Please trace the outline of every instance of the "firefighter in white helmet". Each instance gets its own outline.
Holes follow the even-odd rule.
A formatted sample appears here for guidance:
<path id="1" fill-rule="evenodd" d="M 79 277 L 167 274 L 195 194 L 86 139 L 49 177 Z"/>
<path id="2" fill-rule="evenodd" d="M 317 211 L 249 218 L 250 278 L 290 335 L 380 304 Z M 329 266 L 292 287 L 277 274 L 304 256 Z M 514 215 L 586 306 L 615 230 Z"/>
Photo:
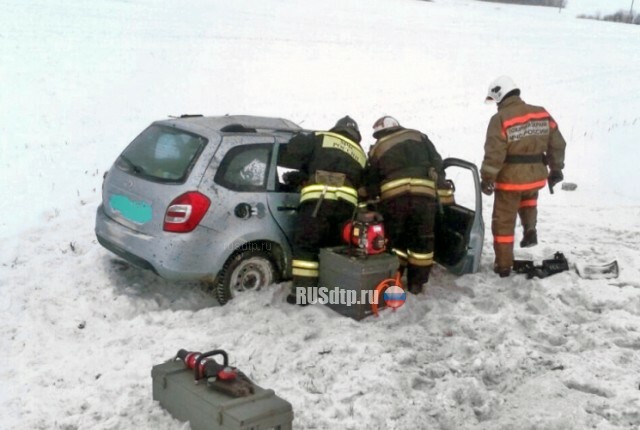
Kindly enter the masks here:
<path id="1" fill-rule="evenodd" d="M 373 125 L 373 137 L 377 139 L 369 154 L 369 159 L 364 178 L 368 198 L 379 196 L 380 200 L 379 208 L 384 218 L 385 230 L 388 235 L 391 249 L 398 256 L 401 272 L 407 267 L 407 278 L 408 290 L 413 293 L 420 293 L 429 278 L 434 256 L 434 226 L 437 207 L 436 197 L 439 184 L 444 182 L 444 172 L 441 157 L 433 144 L 426 135 L 418 131 L 402 127 L 396 119 L 390 116 L 382 116 Z"/>
<path id="2" fill-rule="evenodd" d="M 492 221 L 495 254 L 494 271 L 501 277 L 507 277 L 510 273 L 514 258 L 513 253 L 516 219 L 519 215 L 523 229 L 523 238 L 520 243 L 520 247 L 531 247 L 537 245 L 537 208 L 538 192 L 548 182 L 550 189 L 563 179 L 564 160 L 566 143 L 558 128 L 557 124 L 551 116 L 544 108 L 527 104 L 520 98 L 520 90 L 511 78 L 502 75 L 489 85 L 486 102 L 497 104 L 498 111 L 489 122 L 484 149 L 484 159 L 481 167 L 482 191 L 487 195 L 495 194 Z"/>

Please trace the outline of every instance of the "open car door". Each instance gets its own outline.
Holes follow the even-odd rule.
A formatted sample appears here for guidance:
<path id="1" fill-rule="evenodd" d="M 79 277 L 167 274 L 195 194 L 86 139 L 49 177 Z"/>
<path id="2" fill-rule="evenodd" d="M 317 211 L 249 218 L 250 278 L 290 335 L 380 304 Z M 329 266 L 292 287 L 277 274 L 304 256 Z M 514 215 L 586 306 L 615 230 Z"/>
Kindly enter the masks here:
<path id="1" fill-rule="evenodd" d="M 436 215 L 434 260 L 456 275 L 460 275 L 477 272 L 479 265 L 482 251 L 484 236 L 484 224 L 482 214 L 482 201 L 480 181 L 477 167 L 473 163 L 455 158 L 447 158 L 443 162 L 447 178 L 454 184 L 454 202 L 449 204 L 442 204 L 442 210 Z"/>

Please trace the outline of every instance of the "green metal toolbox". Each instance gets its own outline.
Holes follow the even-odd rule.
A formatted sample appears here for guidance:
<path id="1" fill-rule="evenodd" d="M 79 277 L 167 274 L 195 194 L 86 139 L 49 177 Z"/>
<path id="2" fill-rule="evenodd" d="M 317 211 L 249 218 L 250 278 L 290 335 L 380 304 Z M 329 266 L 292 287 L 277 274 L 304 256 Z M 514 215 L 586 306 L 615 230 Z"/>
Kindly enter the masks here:
<path id="1" fill-rule="evenodd" d="M 292 405 L 275 394 L 273 390 L 263 388 L 256 386 L 254 394 L 246 397 L 235 398 L 214 390 L 207 386 L 207 379 L 202 379 L 196 385 L 193 371 L 185 367 L 183 362 L 176 360 L 154 366 L 151 371 L 153 398 L 175 418 L 182 421 L 189 421 L 192 430 L 292 430 L 293 413 Z"/>
<path id="2" fill-rule="evenodd" d="M 341 298 L 349 297 L 355 298 L 356 303 L 338 303 L 333 300 L 324 303 L 336 312 L 359 321 L 372 313 L 371 303 L 368 298 L 373 297 L 373 292 L 378 284 L 385 279 L 394 277 L 398 268 L 398 258 L 390 253 L 383 253 L 375 255 L 360 255 L 350 252 L 351 248 L 345 247 L 335 247 L 333 248 L 321 248 L 319 258 L 320 263 L 319 272 L 319 288 L 323 287 L 324 292 L 330 292 L 334 290 L 345 290 Z M 335 294 L 330 298 L 337 298 Z M 363 291 L 371 292 L 363 294 Z M 378 299 L 382 302 L 382 296 Z"/>

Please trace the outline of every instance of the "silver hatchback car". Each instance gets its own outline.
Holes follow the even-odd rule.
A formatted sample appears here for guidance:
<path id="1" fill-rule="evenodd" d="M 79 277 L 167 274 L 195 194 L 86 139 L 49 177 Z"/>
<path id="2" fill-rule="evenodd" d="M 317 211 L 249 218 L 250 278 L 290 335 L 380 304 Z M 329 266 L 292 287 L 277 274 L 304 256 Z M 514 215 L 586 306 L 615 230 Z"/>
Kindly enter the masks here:
<path id="1" fill-rule="evenodd" d="M 211 284 L 218 300 L 224 304 L 239 291 L 257 289 L 291 277 L 293 227 L 296 220 L 299 195 L 295 172 L 280 165 L 279 161 L 291 137 L 303 129 L 286 119 L 249 116 L 204 117 L 197 114 L 183 116 L 154 122 L 129 144 L 105 175 L 102 192 L 103 200 L 97 211 L 95 231 L 100 244 L 125 260 L 169 280 L 204 280 Z M 463 160 L 447 159 L 444 166 L 456 166 L 471 170 L 475 198 L 474 209 L 455 204 L 446 206 L 438 218 L 436 250 L 436 260 L 456 274 L 475 272 L 478 267 L 484 231 L 478 173 L 474 165 Z"/>

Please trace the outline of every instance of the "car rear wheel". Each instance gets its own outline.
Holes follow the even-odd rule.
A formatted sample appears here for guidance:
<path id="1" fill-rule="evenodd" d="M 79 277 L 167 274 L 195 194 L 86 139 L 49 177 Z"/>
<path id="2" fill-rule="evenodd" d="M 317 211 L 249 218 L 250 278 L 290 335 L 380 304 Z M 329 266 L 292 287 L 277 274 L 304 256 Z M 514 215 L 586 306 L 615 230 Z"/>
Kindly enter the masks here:
<path id="1" fill-rule="evenodd" d="M 244 251 L 232 256 L 225 264 L 218 276 L 215 288 L 215 295 L 220 304 L 225 304 L 237 294 L 247 291 L 256 291 L 268 286 L 278 281 L 278 275 L 270 255 L 262 251 Z"/>

